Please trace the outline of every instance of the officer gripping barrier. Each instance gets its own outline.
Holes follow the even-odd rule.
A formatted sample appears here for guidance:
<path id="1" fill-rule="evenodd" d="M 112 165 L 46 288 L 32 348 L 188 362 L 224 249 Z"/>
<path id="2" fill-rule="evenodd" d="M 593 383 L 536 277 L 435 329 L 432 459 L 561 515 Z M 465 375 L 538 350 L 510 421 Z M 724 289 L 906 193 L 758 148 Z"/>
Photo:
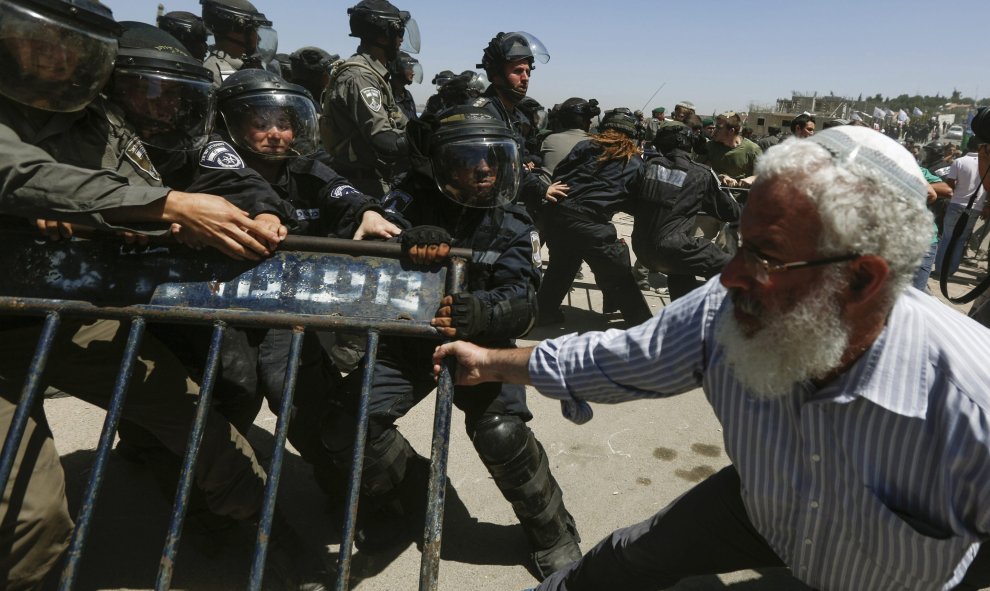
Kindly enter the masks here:
<path id="1" fill-rule="evenodd" d="M 147 322 L 213 325 L 212 338 L 202 380 L 197 412 L 189 436 L 155 587 L 159 590 L 169 589 L 193 481 L 193 471 L 207 418 L 223 337 L 228 326 L 292 329 L 293 336 L 249 581 L 250 591 L 260 590 L 305 329 L 366 332 L 368 362 L 363 376 L 351 474 L 339 556 L 336 590 L 347 591 L 368 420 L 368 401 L 380 334 L 439 339 L 430 323 L 443 295 L 463 290 L 472 250 L 454 248 L 445 264 L 415 267 L 400 259 L 400 246 L 390 243 L 289 236 L 273 256 L 259 263 L 241 262 L 175 245 L 129 246 L 115 240 L 38 241 L 34 235 L 10 231 L 6 233 L 7 247 L 0 252 L 0 314 L 44 317 L 43 327 L 0 458 L 0 490 L 4 490 L 31 411 L 36 404 L 48 355 L 63 317 L 114 319 L 130 323 L 128 339 L 59 584 L 60 591 L 73 589 L 142 336 Z M 437 589 L 453 390 L 451 363 L 445 365 L 439 377 L 419 590 Z"/>

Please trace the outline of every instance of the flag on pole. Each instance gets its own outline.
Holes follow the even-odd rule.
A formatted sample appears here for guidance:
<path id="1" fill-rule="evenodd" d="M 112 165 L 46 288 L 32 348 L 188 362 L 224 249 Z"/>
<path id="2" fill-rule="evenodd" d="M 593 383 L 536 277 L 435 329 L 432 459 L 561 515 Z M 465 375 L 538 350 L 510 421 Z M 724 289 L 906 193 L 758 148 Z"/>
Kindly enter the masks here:
<path id="1" fill-rule="evenodd" d="M 922 110 L 921 111 L 918 107 L 914 107 L 912 113 L 913 116 L 921 116 L 924 114 Z"/>
<path id="2" fill-rule="evenodd" d="M 860 116 L 858 112 L 853 112 L 850 118 L 853 121 L 863 121 L 862 117 Z"/>
<path id="3" fill-rule="evenodd" d="M 873 113 L 873 118 L 878 118 L 882 119 L 886 116 L 886 112 L 882 109 L 879 107 L 875 107 Z"/>
<path id="4" fill-rule="evenodd" d="M 897 117 L 897 121 L 901 123 L 903 123 L 907 121 L 908 120 L 908 116 L 904 110 L 900 109 L 898 112 Z"/>

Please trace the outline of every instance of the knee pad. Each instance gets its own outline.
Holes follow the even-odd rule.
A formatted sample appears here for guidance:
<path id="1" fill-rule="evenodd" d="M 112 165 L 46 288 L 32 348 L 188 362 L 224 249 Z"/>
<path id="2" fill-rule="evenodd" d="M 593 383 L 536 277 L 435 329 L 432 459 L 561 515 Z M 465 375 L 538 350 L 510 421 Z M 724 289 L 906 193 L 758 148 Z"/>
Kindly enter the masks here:
<path id="1" fill-rule="evenodd" d="M 503 415 L 486 415 L 477 421 L 469 433 L 476 449 L 483 462 L 490 467 L 511 462 L 515 458 L 524 451 L 531 437 L 531 432 L 520 417 Z"/>

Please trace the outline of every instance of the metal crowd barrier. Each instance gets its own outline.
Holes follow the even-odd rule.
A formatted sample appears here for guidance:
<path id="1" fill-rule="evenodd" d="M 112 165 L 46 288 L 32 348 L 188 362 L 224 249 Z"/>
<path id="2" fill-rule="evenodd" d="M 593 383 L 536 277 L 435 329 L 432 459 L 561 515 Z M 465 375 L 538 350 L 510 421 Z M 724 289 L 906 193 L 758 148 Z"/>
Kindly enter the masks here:
<path id="1" fill-rule="evenodd" d="M 44 368 L 62 317 L 107 318 L 130 323 L 129 336 L 59 583 L 59 591 L 73 590 L 126 395 L 131 372 L 147 322 L 210 324 L 214 327 L 196 414 L 189 438 L 154 589 L 169 590 L 193 481 L 193 474 L 217 372 L 220 347 L 227 326 L 293 329 L 287 372 L 249 581 L 250 591 L 261 588 L 302 344 L 305 329 L 366 332 L 368 362 L 363 378 L 346 512 L 338 560 L 337 591 L 347 591 L 368 421 L 368 401 L 380 334 L 440 338 L 429 324 L 444 294 L 463 290 L 472 250 L 454 249 L 445 265 L 414 267 L 401 260 L 398 244 L 290 236 L 273 256 L 255 265 L 177 246 L 129 247 L 115 240 L 76 240 L 56 243 L 37 240 L 34 235 L 7 232 L 7 246 L 0 254 L 0 314 L 44 316 L 44 325 L 15 414 L 0 454 L 0 492 L 5 488 L 30 413 L 37 401 Z M 432 458 L 419 587 L 420 591 L 437 589 L 447 460 L 453 394 L 452 365 L 446 365 L 439 378 L 432 445 Z"/>

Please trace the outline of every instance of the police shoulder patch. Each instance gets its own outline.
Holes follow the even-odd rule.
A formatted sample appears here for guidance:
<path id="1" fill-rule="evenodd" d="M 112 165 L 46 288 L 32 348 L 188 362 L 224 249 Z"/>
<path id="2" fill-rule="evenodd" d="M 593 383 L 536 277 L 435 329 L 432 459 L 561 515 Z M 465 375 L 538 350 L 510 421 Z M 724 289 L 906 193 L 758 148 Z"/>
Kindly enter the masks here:
<path id="1" fill-rule="evenodd" d="M 245 165 L 242 159 L 232 146 L 224 141 L 218 140 L 209 142 L 202 151 L 199 165 L 205 168 L 225 170 L 228 169 L 244 169 Z"/>
<path id="2" fill-rule="evenodd" d="M 156 181 L 160 182 L 161 178 L 149 157 L 143 143 L 138 139 L 134 137 L 126 146 L 124 150 L 125 156 L 142 171 Z"/>
<path id="3" fill-rule="evenodd" d="M 536 230 L 530 232 L 530 238 L 533 252 L 532 259 L 534 266 L 538 269 L 542 267 L 541 245 L 540 240 L 540 235 Z"/>
<path id="4" fill-rule="evenodd" d="M 380 91 L 376 88 L 370 87 L 366 87 L 359 92 L 367 105 L 372 111 L 377 112 L 382 108 L 382 96 Z"/>
<path id="5" fill-rule="evenodd" d="M 346 195 L 353 194 L 360 194 L 360 192 L 352 186 L 347 184 L 343 184 L 333 188 L 330 193 L 330 196 L 335 199 L 338 199 Z"/>

